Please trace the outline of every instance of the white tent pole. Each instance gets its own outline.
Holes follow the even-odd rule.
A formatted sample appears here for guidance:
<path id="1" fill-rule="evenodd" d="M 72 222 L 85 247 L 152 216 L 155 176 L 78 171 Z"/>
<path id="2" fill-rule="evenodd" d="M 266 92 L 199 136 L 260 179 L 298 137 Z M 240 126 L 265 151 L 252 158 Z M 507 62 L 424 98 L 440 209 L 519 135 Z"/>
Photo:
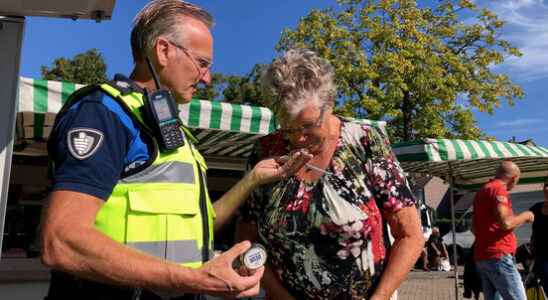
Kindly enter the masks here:
<path id="1" fill-rule="evenodd" d="M 0 138 L 0 250 L 2 247 L 2 241 L 4 229 L 4 221 L 6 212 L 8 196 L 13 145 L 17 102 L 17 90 L 19 78 L 19 71 L 20 57 L 24 25 L 24 18 L 20 17 L 6 17 L 0 16 L 0 82 L 2 82 L 2 88 L 0 88 L 0 101 L 2 109 L 0 112 Z"/>
<path id="2" fill-rule="evenodd" d="M 452 244 L 453 258 L 454 272 L 455 280 L 454 278 L 455 292 L 455 299 L 460 299 L 459 292 L 459 283 L 458 262 L 456 240 L 456 234 L 455 215 L 454 192 L 454 181 L 452 169 L 449 162 L 449 191 L 450 195 L 451 217 L 452 234 L 452 238 L 453 246 Z"/>

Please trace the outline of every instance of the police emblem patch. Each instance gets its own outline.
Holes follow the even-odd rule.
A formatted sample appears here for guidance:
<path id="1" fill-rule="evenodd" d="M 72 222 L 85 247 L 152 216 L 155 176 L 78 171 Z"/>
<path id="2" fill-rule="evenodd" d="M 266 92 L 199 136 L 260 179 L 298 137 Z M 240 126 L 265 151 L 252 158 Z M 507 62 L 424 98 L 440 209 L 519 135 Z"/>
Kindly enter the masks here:
<path id="1" fill-rule="evenodd" d="M 69 131 L 67 135 L 67 142 L 68 148 L 72 156 L 77 159 L 83 160 L 93 155 L 100 147 L 103 141 L 104 135 L 101 131 L 95 129 L 87 128 L 76 128 Z"/>

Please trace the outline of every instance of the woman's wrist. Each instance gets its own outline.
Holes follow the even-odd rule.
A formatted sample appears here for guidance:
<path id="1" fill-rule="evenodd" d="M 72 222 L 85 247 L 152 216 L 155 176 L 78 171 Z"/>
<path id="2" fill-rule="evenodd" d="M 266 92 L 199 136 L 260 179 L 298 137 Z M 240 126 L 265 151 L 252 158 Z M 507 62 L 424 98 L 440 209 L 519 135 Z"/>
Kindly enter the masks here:
<path id="1" fill-rule="evenodd" d="M 250 192 L 257 188 L 261 185 L 257 179 L 255 173 L 254 175 L 255 169 L 252 169 L 251 171 L 246 174 L 245 175 L 242 180 L 243 180 L 244 188 L 248 192 Z"/>
<path id="2" fill-rule="evenodd" d="M 376 291 L 375 291 L 371 298 L 368 299 L 371 300 L 389 300 L 391 296 L 392 295 L 387 295 L 387 294 L 378 290 Z"/>

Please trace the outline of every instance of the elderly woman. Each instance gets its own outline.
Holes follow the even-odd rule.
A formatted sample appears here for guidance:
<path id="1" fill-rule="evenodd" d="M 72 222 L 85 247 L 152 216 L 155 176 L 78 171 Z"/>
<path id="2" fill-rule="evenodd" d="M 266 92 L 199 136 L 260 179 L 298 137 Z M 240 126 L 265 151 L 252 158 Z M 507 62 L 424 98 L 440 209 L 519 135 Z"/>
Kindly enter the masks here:
<path id="1" fill-rule="evenodd" d="M 304 150 L 313 155 L 312 159 L 293 176 L 255 190 L 252 197 L 242 209 L 242 216 L 237 229 L 238 238 L 256 239 L 267 247 L 269 256 L 269 264 L 262 282 L 270 299 L 390 299 L 416 261 L 424 243 L 413 196 L 403 172 L 392 152 L 388 140 L 383 131 L 375 127 L 334 115 L 333 110 L 336 89 L 333 79 L 333 69 L 329 63 L 307 50 L 290 50 L 281 58 L 275 59 L 263 76 L 262 81 L 267 105 L 274 113 L 281 126 L 278 131 L 261 139 L 257 145 L 250 161 L 251 166 L 264 157 L 282 156 L 297 150 Z M 390 247 L 389 232 L 395 239 Z"/>

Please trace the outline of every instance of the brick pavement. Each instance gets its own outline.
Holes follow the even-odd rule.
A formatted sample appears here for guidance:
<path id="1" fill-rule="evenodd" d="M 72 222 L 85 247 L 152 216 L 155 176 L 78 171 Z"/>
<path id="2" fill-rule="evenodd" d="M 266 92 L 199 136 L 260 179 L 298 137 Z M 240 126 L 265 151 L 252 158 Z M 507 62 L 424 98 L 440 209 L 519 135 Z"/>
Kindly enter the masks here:
<path id="1" fill-rule="evenodd" d="M 413 271 L 409 275 L 406 281 L 402 285 L 398 291 L 399 295 L 398 300 L 455 300 L 454 281 L 453 272 L 434 272 Z M 460 295 L 459 300 L 465 299 L 462 296 L 463 290 L 462 283 L 462 279 L 461 277 L 459 291 Z M 482 296 L 479 300 L 483 300 Z M 462 275 L 462 270 L 460 274 Z"/>

